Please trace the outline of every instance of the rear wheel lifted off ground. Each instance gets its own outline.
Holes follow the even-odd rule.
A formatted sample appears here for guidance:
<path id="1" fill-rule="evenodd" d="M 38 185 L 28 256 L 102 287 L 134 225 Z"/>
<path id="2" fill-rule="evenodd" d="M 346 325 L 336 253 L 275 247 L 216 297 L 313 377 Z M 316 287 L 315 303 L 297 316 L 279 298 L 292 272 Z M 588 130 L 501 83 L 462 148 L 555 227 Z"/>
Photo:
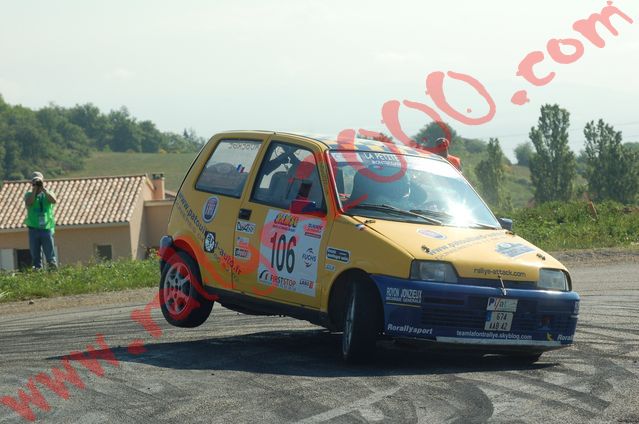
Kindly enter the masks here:
<path id="1" fill-rule="evenodd" d="M 376 341 L 380 331 L 381 313 L 378 294 L 373 283 L 365 281 L 355 281 L 349 285 L 346 306 L 346 310 L 344 316 L 344 329 L 342 339 L 342 355 L 345 360 L 349 362 L 360 362 L 370 355 L 374 354 L 376 345 Z"/>
<path id="2" fill-rule="evenodd" d="M 202 289 L 200 273 L 197 264 L 186 252 L 178 251 L 169 258 L 162 272 L 160 282 L 160 303 L 162 312 L 166 320 L 172 325 L 179 327 L 196 327 L 205 322 L 211 312 L 214 302 L 207 299 L 198 292 L 197 287 Z"/>

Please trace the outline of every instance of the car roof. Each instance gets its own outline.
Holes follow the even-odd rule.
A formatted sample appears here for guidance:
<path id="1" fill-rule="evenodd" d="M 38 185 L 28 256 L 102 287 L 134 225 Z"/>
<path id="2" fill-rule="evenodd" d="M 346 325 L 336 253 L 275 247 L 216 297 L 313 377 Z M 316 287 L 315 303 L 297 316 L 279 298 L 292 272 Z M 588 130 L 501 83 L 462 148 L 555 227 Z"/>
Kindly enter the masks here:
<path id="1" fill-rule="evenodd" d="M 321 143 L 329 150 L 335 151 L 340 150 L 352 150 L 376 152 L 393 153 L 420 156 L 445 160 L 439 156 L 424 150 L 420 150 L 409 147 L 400 142 L 396 142 L 390 145 L 390 143 L 356 137 L 352 143 L 348 142 L 338 142 L 335 136 L 293 131 L 229 131 L 229 133 L 259 133 L 264 134 L 266 133 L 275 135 L 279 134 L 304 138 Z"/>

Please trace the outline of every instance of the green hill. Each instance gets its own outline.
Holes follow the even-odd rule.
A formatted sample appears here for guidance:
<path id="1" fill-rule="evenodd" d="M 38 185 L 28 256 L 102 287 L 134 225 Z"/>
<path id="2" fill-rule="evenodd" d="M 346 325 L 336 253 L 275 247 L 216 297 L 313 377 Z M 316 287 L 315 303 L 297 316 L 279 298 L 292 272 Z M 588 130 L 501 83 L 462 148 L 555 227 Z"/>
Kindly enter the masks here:
<path id="1" fill-rule="evenodd" d="M 84 170 L 75 171 L 62 175 L 66 177 L 80 177 L 121 175 L 148 173 L 164 173 L 166 189 L 176 192 L 197 153 L 127 153 L 105 152 L 94 152 L 85 162 Z"/>

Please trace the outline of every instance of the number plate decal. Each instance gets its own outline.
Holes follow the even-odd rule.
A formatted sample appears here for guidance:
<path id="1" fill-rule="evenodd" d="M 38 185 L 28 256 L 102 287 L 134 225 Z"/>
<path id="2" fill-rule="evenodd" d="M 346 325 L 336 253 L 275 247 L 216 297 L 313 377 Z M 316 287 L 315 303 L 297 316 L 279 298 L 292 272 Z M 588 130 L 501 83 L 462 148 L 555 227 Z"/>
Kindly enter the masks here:
<path id="1" fill-rule="evenodd" d="M 271 209 L 267 214 L 261 234 L 259 267 L 257 276 L 259 283 L 266 285 L 272 285 L 277 288 L 309 296 L 316 297 L 317 273 L 317 264 L 319 257 L 320 245 L 325 226 L 324 222 L 320 219 L 306 216 L 294 215 L 287 212 Z"/>
<path id="2" fill-rule="evenodd" d="M 486 320 L 484 329 L 492 331 L 510 331 L 514 314 L 510 312 L 487 311 Z"/>
<path id="3" fill-rule="evenodd" d="M 515 312 L 516 312 L 517 308 L 518 300 L 516 299 L 511 299 L 490 297 L 487 302 L 487 306 L 486 310 L 489 311 Z"/>

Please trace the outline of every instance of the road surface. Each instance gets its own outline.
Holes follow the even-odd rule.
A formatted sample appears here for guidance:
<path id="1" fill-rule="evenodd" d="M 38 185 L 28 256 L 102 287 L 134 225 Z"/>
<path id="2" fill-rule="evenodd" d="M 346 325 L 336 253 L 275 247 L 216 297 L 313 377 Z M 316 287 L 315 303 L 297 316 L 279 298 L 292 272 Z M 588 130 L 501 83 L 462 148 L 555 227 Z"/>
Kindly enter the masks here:
<path id="1" fill-rule="evenodd" d="M 575 287 L 582 297 L 581 313 L 574 347 L 545 354 L 537 365 L 525 366 L 497 357 L 480 358 L 439 356 L 384 343 L 371 365 L 347 366 L 339 357 L 339 337 L 304 322 L 286 318 L 244 316 L 215 305 L 211 318 L 199 328 L 187 330 L 168 327 L 157 308 L 150 312 L 157 329 L 139 313 L 155 293 L 151 290 L 132 291 L 127 300 L 110 304 L 107 296 L 96 304 L 46 310 L 47 301 L 38 301 L 33 305 L 0 304 L 0 423 L 22 423 L 33 417 L 37 422 L 58 423 L 148 423 L 163 422 L 356 423 L 361 422 L 490 423 L 639 423 L 639 263 L 603 264 L 593 265 L 579 264 L 571 268 Z M 73 372 L 65 388 L 46 382 L 52 367 Z M 29 380 L 42 397 L 39 406 L 32 403 L 20 410 L 20 390 L 30 397 Z M 104 358 L 92 363 L 88 345 L 92 345 Z M 133 310 L 146 327 L 130 318 Z"/>

